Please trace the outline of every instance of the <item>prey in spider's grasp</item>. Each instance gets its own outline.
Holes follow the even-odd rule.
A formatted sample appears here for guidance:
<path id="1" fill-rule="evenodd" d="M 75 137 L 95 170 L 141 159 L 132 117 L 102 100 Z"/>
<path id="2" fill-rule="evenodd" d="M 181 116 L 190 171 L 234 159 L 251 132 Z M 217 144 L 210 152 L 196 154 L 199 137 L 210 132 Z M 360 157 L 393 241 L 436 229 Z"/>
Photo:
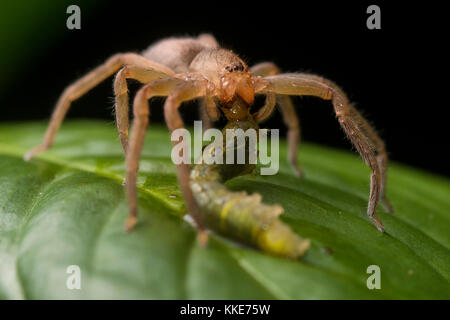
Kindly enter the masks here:
<path id="1" fill-rule="evenodd" d="M 170 132 L 185 126 L 178 110 L 184 101 L 199 99 L 201 116 L 204 126 L 208 127 L 223 114 L 229 122 L 226 128 L 257 128 L 259 123 L 268 118 L 277 106 L 288 129 L 288 158 L 296 173 L 301 176 L 303 171 L 297 161 L 298 147 L 300 136 L 299 122 L 289 95 L 308 95 L 330 100 L 341 127 L 372 172 L 370 179 L 370 191 L 367 213 L 380 232 L 384 231 L 383 224 L 375 213 L 379 199 L 390 212 L 391 208 L 385 196 L 387 156 L 383 142 L 371 126 L 350 103 L 344 92 L 333 82 L 315 75 L 300 73 L 282 74 L 276 65 L 270 62 L 261 63 L 249 68 L 244 61 L 231 51 L 220 47 L 212 35 L 202 34 L 195 38 L 167 38 L 154 44 L 140 54 L 132 53 L 121 53 L 114 55 L 105 62 L 66 88 L 58 100 L 42 143 L 31 150 L 25 156 L 26 160 L 49 148 L 72 102 L 80 97 L 104 80 L 117 72 L 114 82 L 116 121 L 122 147 L 126 157 L 126 185 L 129 208 L 129 216 L 126 222 L 126 229 L 131 230 L 137 221 L 137 189 L 136 184 L 139 160 L 150 115 L 149 99 L 158 96 L 167 97 L 164 104 L 164 116 Z M 308 247 L 309 241 L 301 239 L 277 218 L 283 209 L 278 205 L 264 205 L 259 194 L 249 195 L 228 191 L 222 183 L 228 179 L 251 172 L 255 168 L 251 165 L 197 165 L 192 170 L 188 164 L 181 163 L 177 165 L 177 175 L 188 211 L 194 220 L 201 241 L 206 241 L 206 227 L 255 246 L 269 253 L 295 258 L 301 256 Z M 129 102 L 127 82 L 129 78 L 137 80 L 143 84 L 135 96 L 133 103 L 133 123 L 129 138 Z M 265 95 L 265 104 L 257 111 L 251 112 L 256 95 Z"/>

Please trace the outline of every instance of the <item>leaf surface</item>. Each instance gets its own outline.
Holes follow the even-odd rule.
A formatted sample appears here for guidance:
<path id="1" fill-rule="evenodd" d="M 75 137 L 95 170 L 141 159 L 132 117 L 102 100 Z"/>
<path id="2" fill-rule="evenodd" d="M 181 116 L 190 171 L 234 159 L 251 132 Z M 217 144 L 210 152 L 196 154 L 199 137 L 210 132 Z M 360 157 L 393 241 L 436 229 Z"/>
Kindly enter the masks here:
<path id="1" fill-rule="evenodd" d="M 395 215 L 388 214 L 381 206 L 377 209 L 387 231 L 380 234 L 365 215 L 369 188 L 369 170 L 357 155 L 304 143 L 300 149 L 300 160 L 307 176 L 302 179 L 296 178 L 286 162 L 286 146 L 283 141 L 280 146 L 280 172 L 274 176 L 247 176 L 234 179 L 226 183 L 230 189 L 261 193 L 265 203 L 280 203 L 285 209 L 282 219 L 299 235 L 311 239 L 312 246 L 302 260 L 294 261 L 270 256 L 215 235 L 211 236 L 206 248 L 200 247 L 195 240 L 195 232 L 182 218 L 185 208 L 176 177 L 176 170 L 170 159 L 171 143 L 167 129 L 152 124 L 148 131 L 141 161 L 139 179 L 140 220 L 134 232 L 127 234 L 124 230 L 127 207 L 123 185 L 125 163 L 114 124 L 95 121 L 68 121 L 63 124 L 52 148 L 27 164 L 22 159 L 23 154 L 42 139 L 46 123 L 0 124 L 0 298 L 33 299 L 334 299 L 450 299 L 450 182 L 446 179 L 397 164 L 391 164 L 389 168 L 387 194 L 395 209 Z M 69 265 L 79 265 L 81 272 L 81 290 L 68 290 L 66 284 L 69 275 L 66 271 Z M 381 290 L 369 290 L 366 285 L 369 265 L 379 265 L 381 272 Z"/>

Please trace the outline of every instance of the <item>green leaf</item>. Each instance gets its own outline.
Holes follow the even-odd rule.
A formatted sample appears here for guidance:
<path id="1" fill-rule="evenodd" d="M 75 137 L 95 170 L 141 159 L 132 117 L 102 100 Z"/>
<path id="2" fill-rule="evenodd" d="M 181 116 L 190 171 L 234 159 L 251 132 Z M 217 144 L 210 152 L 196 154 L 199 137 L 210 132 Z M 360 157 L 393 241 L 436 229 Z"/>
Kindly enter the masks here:
<path id="1" fill-rule="evenodd" d="M 450 299 L 450 184 L 447 179 L 395 164 L 390 164 L 387 194 L 395 209 L 395 215 L 388 214 L 381 207 L 377 210 L 386 227 L 386 233 L 379 233 L 366 216 L 369 181 L 369 170 L 357 155 L 302 143 L 300 158 L 306 174 L 304 179 L 295 178 L 285 159 L 286 145 L 281 143 L 280 173 L 274 176 L 248 176 L 231 180 L 227 184 L 231 189 L 262 193 L 265 203 L 279 203 L 286 209 L 282 219 L 299 235 L 311 239 L 312 245 L 303 259 L 295 261 L 270 256 L 218 236 L 212 236 L 206 248 L 198 246 L 193 228 L 181 219 L 185 208 L 177 182 L 175 168 L 170 159 L 170 137 L 166 128 L 150 125 L 143 153 L 138 184 L 140 192 L 140 220 L 135 230 L 128 235 L 124 230 L 127 207 L 123 185 L 125 163 L 114 124 L 94 121 L 66 121 L 58 134 L 53 148 L 28 163 L 22 160 L 23 153 L 42 139 L 46 123 L 4 124 L 0 125 L 0 298 L 57 299 L 61 298 L 235 299 Z M 81 270 L 81 290 L 69 290 L 66 286 L 69 265 L 78 265 Z M 366 285 L 369 265 L 379 265 L 381 272 L 381 289 L 369 290 Z"/>

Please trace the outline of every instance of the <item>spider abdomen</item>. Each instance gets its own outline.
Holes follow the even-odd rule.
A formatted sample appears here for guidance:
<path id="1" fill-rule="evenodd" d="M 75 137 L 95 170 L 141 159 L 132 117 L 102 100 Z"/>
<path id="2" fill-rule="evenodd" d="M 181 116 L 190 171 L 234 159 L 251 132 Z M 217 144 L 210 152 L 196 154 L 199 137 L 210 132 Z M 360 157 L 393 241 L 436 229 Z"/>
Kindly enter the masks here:
<path id="1" fill-rule="evenodd" d="M 187 72 L 192 61 L 201 51 L 205 49 L 218 47 L 218 44 L 211 41 L 206 35 L 202 35 L 197 38 L 170 38 L 159 41 L 152 45 L 141 53 L 144 57 L 152 61 L 159 63 L 172 69 L 176 73 L 180 73 Z"/>

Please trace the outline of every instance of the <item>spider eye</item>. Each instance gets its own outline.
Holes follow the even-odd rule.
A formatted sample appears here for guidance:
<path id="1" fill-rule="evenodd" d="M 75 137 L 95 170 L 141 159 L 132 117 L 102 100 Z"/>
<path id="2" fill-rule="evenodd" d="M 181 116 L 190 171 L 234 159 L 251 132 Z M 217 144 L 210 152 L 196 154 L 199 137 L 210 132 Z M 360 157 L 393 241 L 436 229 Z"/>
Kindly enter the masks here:
<path id="1" fill-rule="evenodd" d="M 230 72 L 237 71 L 243 71 L 248 69 L 242 64 L 238 64 L 236 65 L 229 66 L 231 65 L 229 65 L 225 67 L 226 70 Z"/>

